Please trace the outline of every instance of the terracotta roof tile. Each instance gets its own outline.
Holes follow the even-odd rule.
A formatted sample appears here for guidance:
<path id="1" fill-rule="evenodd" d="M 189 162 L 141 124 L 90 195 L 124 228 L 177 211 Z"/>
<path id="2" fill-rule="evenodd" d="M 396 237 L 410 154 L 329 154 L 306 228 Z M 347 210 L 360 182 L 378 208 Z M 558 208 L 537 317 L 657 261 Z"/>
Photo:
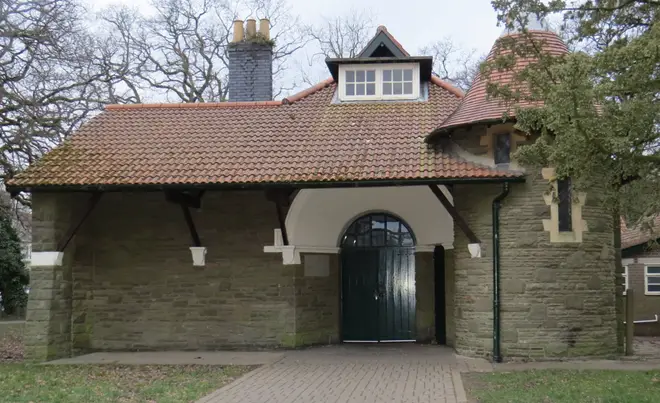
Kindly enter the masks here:
<path id="1" fill-rule="evenodd" d="M 487 83 L 494 83 L 505 84 L 513 82 L 515 74 L 534 60 L 530 58 L 518 58 L 515 65 L 511 70 L 503 71 L 492 71 L 487 80 L 479 73 L 460 105 L 432 134 L 449 131 L 458 127 L 483 122 L 501 120 L 506 113 L 510 117 L 515 117 L 515 107 L 533 106 L 532 102 L 522 101 L 516 104 L 507 103 L 500 98 L 492 98 L 487 95 Z M 543 51 L 547 52 L 552 55 L 559 55 L 567 53 L 568 49 L 561 39 L 554 32 L 537 30 L 539 31 L 528 31 L 534 43 L 540 43 Z M 487 61 L 491 61 L 496 57 L 510 51 L 506 50 L 501 51 L 498 39 L 487 57 Z M 519 36 L 525 40 L 530 40 L 518 33 L 506 36 L 513 37 Z"/>
<path id="2" fill-rule="evenodd" d="M 660 215 L 655 217 L 651 225 L 652 231 L 649 230 L 640 226 L 628 228 L 622 218 L 621 222 L 621 248 L 623 249 L 647 243 L 650 241 L 660 238 Z"/>
<path id="3" fill-rule="evenodd" d="M 456 93 L 441 85 L 429 85 L 429 101 L 417 102 L 360 103 L 332 104 L 336 84 L 327 80 L 282 102 L 235 103 L 183 105 L 140 105 L 110 106 L 102 113 L 89 121 L 71 138 L 7 183 L 10 188 L 27 189 L 41 186 L 64 185 L 72 186 L 206 184 L 231 184 L 418 179 L 494 178 L 519 177 L 520 173 L 486 167 L 438 152 L 424 142 L 425 135 L 440 124 L 461 101 Z"/>

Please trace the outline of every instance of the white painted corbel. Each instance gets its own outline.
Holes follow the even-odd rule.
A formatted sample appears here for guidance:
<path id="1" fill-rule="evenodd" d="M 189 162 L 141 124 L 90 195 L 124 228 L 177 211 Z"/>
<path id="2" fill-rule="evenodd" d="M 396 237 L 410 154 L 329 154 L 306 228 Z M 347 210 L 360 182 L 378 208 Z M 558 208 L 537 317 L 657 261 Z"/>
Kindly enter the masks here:
<path id="1" fill-rule="evenodd" d="M 468 249 L 472 258 L 481 258 L 482 256 L 482 247 L 480 243 L 472 243 L 468 244 Z"/>
<path id="2" fill-rule="evenodd" d="M 207 252 L 207 248 L 205 247 L 190 247 L 191 255 L 192 253 L 193 266 L 205 266 L 205 256 Z"/>
<path id="3" fill-rule="evenodd" d="M 63 260 L 64 252 L 52 251 L 45 251 L 41 252 L 32 252 L 30 265 L 33 267 L 62 266 Z"/>

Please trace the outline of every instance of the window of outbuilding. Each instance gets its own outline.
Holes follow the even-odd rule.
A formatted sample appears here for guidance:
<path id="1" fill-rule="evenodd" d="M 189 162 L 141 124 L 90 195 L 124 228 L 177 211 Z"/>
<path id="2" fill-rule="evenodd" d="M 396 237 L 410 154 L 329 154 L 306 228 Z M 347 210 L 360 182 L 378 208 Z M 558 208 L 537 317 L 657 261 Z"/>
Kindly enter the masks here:
<path id="1" fill-rule="evenodd" d="M 572 220 L 571 209 L 572 205 L 571 188 L 571 180 L 567 178 L 558 180 L 557 181 L 558 205 L 558 223 L 560 232 L 568 232 L 572 231 Z"/>
<path id="2" fill-rule="evenodd" d="M 657 265 L 649 266 L 647 265 L 645 268 L 645 291 L 646 295 L 660 295 L 660 264 Z"/>
<path id="3" fill-rule="evenodd" d="M 624 284 L 624 289 L 623 293 L 625 296 L 627 289 L 628 291 L 629 286 L 628 267 L 629 266 L 624 266 L 624 271 L 622 275 L 623 276 Z"/>

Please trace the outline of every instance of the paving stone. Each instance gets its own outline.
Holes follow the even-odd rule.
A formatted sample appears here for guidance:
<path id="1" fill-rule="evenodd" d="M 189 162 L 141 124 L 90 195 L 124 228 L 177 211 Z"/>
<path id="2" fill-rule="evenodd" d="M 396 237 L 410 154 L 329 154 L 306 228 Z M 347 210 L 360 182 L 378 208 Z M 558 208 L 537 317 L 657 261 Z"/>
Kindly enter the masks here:
<path id="1" fill-rule="evenodd" d="M 438 346 L 402 345 L 355 346 L 342 345 L 287 352 L 281 360 L 260 368 L 198 401 L 197 403 L 340 403 L 367 403 L 386 402 L 409 403 L 427 402 L 440 403 L 462 403 L 467 401 L 460 375 L 460 371 L 483 371 L 493 369 L 486 360 L 468 359 L 456 356 L 449 348 Z"/>

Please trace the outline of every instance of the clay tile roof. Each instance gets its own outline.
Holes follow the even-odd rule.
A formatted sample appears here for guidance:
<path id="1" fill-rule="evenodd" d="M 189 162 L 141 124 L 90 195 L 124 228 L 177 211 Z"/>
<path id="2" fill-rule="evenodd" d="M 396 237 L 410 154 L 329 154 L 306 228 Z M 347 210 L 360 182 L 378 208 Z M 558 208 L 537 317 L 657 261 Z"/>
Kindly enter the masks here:
<path id="1" fill-rule="evenodd" d="M 621 248 L 623 249 L 647 243 L 650 241 L 660 238 L 660 215 L 655 217 L 651 224 L 652 232 L 647 229 L 639 226 L 628 228 L 622 218 L 621 222 Z"/>
<path id="2" fill-rule="evenodd" d="M 532 62 L 533 58 L 524 58 L 518 57 L 515 65 L 512 69 L 504 71 L 493 71 L 487 79 L 480 74 L 475 79 L 460 105 L 432 134 L 446 132 L 459 127 L 479 123 L 502 120 L 504 116 L 515 117 L 515 107 L 534 106 L 530 101 L 522 101 L 516 105 L 506 103 L 500 98 L 490 98 L 487 93 L 487 86 L 489 82 L 503 84 L 512 83 L 515 74 L 523 69 Z M 540 43 L 543 51 L 553 55 L 559 55 L 567 53 L 568 49 L 558 35 L 552 32 L 544 30 L 529 30 L 529 36 L 519 33 L 513 33 L 499 38 L 495 43 L 486 60 L 491 61 L 504 52 L 510 52 L 510 50 L 500 50 L 501 38 L 519 38 L 524 41 L 530 38 L 536 43 Z"/>
<path id="3" fill-rule="evenodd" d="M 180 185 L 282 183 L 339 182 L 432 179 L 512 178 L 523 176 L 518 172 L 490 168 L 439 152 L 424 142 L 424 136 L 443 121 L 460 102 L 460 97 L 444 85 L 430 84 L 427 102 L 338 103 L 333 101 L 337 84 L 327 80 L 307 90 L 281 101 L 172 105 L 133 105 L 111 106 L 88 122 L 69 139 L 6 184 L 15 190 L 52 186 L 87 187 Z"/>

